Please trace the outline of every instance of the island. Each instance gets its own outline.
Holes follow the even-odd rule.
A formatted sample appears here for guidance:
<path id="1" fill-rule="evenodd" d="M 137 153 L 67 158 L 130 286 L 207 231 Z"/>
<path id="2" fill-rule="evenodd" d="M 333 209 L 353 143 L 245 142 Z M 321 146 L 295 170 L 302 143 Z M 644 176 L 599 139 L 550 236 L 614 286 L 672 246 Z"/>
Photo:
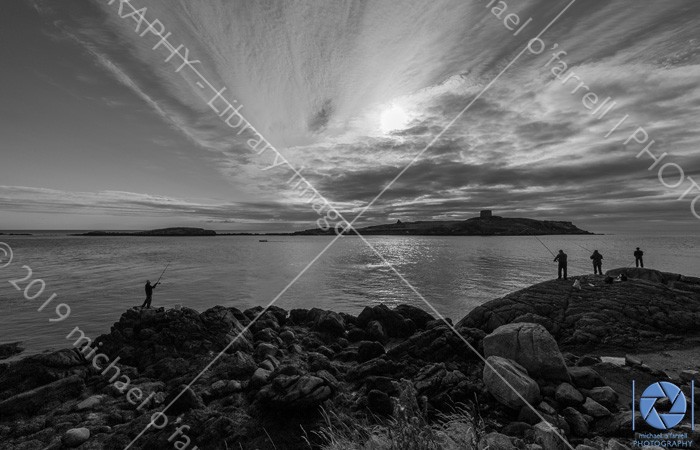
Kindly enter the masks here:
<path id="1" fill-rule="evenodd" d="M 403 222 L 399 219 L 396 223 L 370 226 L 344 231 L 345 235 L 392 235 L 427 236 L 516 236 L 539 235 L 591 235 L 596 234 L 579 228 L 569 221 L 561 221 L 539 220 L 527 218 L 513 218 L 496 216 L 489 210 L 483 210 L 479 216 L 464 220 L 444 221 L 427 221 Z M 326 230 L 316 228 L 287 233 L 281 232 L 257 233 L 245 232 L 221 233 L 201 228 L 174 227 L 153 230 L 133 232 L 115 231 L 92 231 L 71 236 L 173 236 L 177 237 L 190 236 L 322 236 L 335 235 L 336 231 L 332 227 Z"/>
<path id="2" fill-rule="evenodd" d="M 172 228 L 167 228 L 144 231 L 136 232 L 122 232 L 94 231 L 78 234 L 72 234 L 72 236 L 145 236 L 168 237 L 202 236 L 215 236 L 218 234 L 214 231 L 200 228 L 178 227 L 174 227 Z"/>
<path id="3" fill-rule="evenodd" d="M 544 221 L 526 218 L 510 218 L 498 216 L 494 216 L 490 210 L 483 210 L 479 217 L 458 221 L 429 221 L 403 222 L 399 220 L 395 223 L 382 225 L 370 226 L 347 231 L 346 234 L 377 235 L 406 235 L 429 236 L 513 236 L 536 235 L 586 235 L 595 234 L 576 227 L 572 222 L 562 221 Z M 336 234 L 334 229 L 324 230 L 318 228 L 292 233 L 296 235 L 323 235 Z"/>
<path id="4" fill-rule="evenodd" d="M 201 313 L 186 307 L 126 310 L 106 334 L 88 337 L 78 328 L 66 338 L 68 348 L 0 365 L 0 441 L 5 449 L 124 448 L 147 449 L 184 448 L 219 449 L 413 449 L 412 442 L 430 442 L 430 449 L 459 449 L 630 450 L 637 433 L 657 433 L 631 405 L 646 387 L 662 380 L 679 386 L 689 402 L 693 380 L 699 380 L 700 314 L 700 278 L 646 269 L 618 268 L 605 274 L 546 281 L 483 304 L 455 322 L 413 305 L 370 303 L 357 315 L 315 308 L 286 310 L 274 305 L 240 310 L 232 306 L 215 306 Z M 679 440 L 699 442 L 700 432 L 687 419 L 673 429 Z M 605 282 L 623 273 L 626 281 Z M 146 427 L 155 416 L 158 426 Z"/>

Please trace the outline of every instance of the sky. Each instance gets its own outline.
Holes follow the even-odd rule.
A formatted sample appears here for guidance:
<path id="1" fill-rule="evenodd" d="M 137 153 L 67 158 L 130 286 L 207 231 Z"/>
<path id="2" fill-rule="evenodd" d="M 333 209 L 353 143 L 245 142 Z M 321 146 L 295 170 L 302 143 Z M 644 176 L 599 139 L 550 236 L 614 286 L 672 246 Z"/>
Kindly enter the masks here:
<path id="1" fill-rule="evenodd" d="M 200 73 L 242 107 L 241 113 L 348 221 L 385 189 L 356 226 L 401 221 L 466 219 L 487 208 L 502 216 L 572 221 L 581 228 L 600 233 L 697 233 L 699 222 L 690 205 L 700 188 L 677 200 L 700 176 L 700 37 L 697 32 L 700 4 L 695 0 L 646 1 L 630 0 L 535 0 L 502 2 L 474 0 L 320 2 L 316 1 L 132 0 L 130 5 L 164 24 L 170 44 L 187 48 Z M 270 155 L 258 155 L 245 144 L 249 136 L 236 134 L 206 105 L 212 96 L 195 85 L 187 67 L 181 71 L 152 34 L 142 36 L 128 3 L 80 0 L 8 0 L 0 18 L 0 229 L 147 229 L 176 225 L 240 231 L 286 231 L 313 228 L 319 216 L 289 183 L 289 171 L 269 169 Z M 587 93 L 595 94 L 599 106 L 608 96 L 613 107 L 600 119 Z M 651 171 L 648 167 L 663 153 L 669 154 Z M 544 30 L 540 47 L 530 41 Z M 653 139 L 649 154 L 636 155 Z M 524 28 L 516 36 L 515 17 Z M 392 180 L 412 161 L 412 165 L 392 184 Z M 624 123 L 605 137 L 626 116 Z"/>

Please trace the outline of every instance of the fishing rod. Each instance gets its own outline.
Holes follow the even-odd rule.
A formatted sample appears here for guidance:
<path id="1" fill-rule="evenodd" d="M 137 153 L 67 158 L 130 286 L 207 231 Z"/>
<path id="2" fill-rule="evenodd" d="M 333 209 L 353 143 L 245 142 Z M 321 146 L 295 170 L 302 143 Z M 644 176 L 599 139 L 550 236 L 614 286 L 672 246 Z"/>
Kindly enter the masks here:
<path id="1" fill-rule="evenodd" d="M 538 236 L 531 232 L 528 233 L 533 236 L 536 240 L 537 239 L 539 243 L 547 249 L 552 256 L 556 257 L 556 254 L 551 251 L 538 237 Z M 523 226 L 532 230 L 534 230 L 533 228 L 528 226 L 529 225 L 520 224 Z"/>
<path id="2" fill-rule="evenodd" d="M 549 251 L 552 256 L 556 257 L 557 255 L 548 248 L 537 236 L 533 234 L 533 238 L 534 237 Z"/>
<path id="3" fill-rule="evenodd" d="M 171 263 L 169 262 L 166 266 L 165 268 L 158 279 L 156 283 L 157 284 L 159 283 L 162 277 L 167 269 Z"/>
<path id="4" fill-rule="evenodd" d="M 574 244 L 576 245 L 584 250 L 589 251 L 587 252 L 591 252 L 591 250 L 577 243 Z"/>

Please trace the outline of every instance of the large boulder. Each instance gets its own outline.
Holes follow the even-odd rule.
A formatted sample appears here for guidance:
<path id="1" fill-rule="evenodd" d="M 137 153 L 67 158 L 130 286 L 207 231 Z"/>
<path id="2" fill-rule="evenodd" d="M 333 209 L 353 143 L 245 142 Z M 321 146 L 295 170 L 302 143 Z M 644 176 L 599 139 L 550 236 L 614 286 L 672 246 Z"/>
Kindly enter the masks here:
<path id="1" fill-rule="evenodd" d="M 361 328 L 366 328 L 371 322 L 376 321 L 380 323 L 383 329 L 389 337 L 407 337 L 412 331 L 406 322 L 406 319 L 398 312 L 389 308 L 383 304 L 372 307 L 365 307 L 357 318 L 357 325 Z"/>
<path id="2" fill-rule="evenodd" d="M 334 336 L 343 336 L 345 332 L 345 322 L 341 315 L 332 311 L 323 311 L 316 320 L 312 329 L 324 333 Z"/>
<path id="3" fill-rule="evenodd" d="M 569 377 L 563 357 L 553 337 L 542 325 L 529 323 L 514 323 L 501 326 L 485 337 L 483 343 L 485 357 L 497 356 L 515 361 L 524 367 L 531 376 L 547 379 L 569 381 Z"/>
<path id="4" fill-rule="evenodd" d="M 540 398 L 540 391 L 536 382 L 528 376 L 526 369 L 521 366 L 516 362 L 508 359 L 497 356 L 490 356 L 487 359 L 483 372 L 483 381 L 489 393 L 500 403 L 512 409 L 518 409 L 527 404 L 539 403 Z"/>
<path id="5" fill-rule="evenodd" d="M 393 310 L 401 315 L 406 319 L 411 319 L 417 327 L 417 328 L 421 329 L 425 329 L 427 323 L 435 319 L 432 315 L 420 308 L 406 304 L 401 304 Z"/>

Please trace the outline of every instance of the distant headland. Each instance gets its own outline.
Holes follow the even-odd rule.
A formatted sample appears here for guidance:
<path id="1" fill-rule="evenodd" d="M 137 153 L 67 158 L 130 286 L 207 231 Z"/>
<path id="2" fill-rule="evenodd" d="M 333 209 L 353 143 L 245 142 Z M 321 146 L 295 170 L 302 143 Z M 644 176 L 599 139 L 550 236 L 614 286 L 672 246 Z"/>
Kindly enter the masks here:
<path id="1" fill-rule="evenodd" d="M 424 236 L 428 235 L 437 236 L 509 236 L 532 235 L 584 235 L 595 234 L 576 227 L 572 222 L 560 221 L 543 221 L 525 218 L 510 218 L 494 216 L 490 210 L 483 210 L 479 217 L 458 221 L 428 221 L 406 222 L 398 221 L 392 224 L 372 226 L 357 229 L 357 233 L 364 235 L 417 235 Z M 316 235 L 335 234 L 334 230 L 311 229 L 294 233 L 294 235 Z M 352 230 L 346 234 L 356 234 Z"/>
<path id="2" fill-rule="evenodd" d="M 404 235 L 427 236 L 514 236 L 537 235 L 591 235 L 595 233 L 580 229 L 571 222 L 559 221 L 538 220 L 526 218 L 510 218 L 493 215 L 491 210 L 483 210 L 479 216 L 465 220 L 443 221 L 427 221 L 403 222 L 399 219 L 396 223 L 371 226 L 345 231 L 346 235 Z M 135 232 L 105 231 L 93 231 L 72 235 L 76 236 L 238 236 L 301 236 L 334 235 L 335 229 L 324 230 L 317 228 L 288 233 L 252 233 L 248 232 L 236 233 L 218 233 L 214 231 L 200 228 L 177 227 Z"/>
<path id="3" fill-rule="evenodd" d="M 118 232 L 96 231 L 87 232 L 87 233 L 75 234 L 72 236 L 175 236 L 179 237 L 188 236 L 216 236 L 216 232 L 212 230 L 208 230 L 200 228 L 175 227 L 173 228 L 167 228 L 136 232 Z"/>

